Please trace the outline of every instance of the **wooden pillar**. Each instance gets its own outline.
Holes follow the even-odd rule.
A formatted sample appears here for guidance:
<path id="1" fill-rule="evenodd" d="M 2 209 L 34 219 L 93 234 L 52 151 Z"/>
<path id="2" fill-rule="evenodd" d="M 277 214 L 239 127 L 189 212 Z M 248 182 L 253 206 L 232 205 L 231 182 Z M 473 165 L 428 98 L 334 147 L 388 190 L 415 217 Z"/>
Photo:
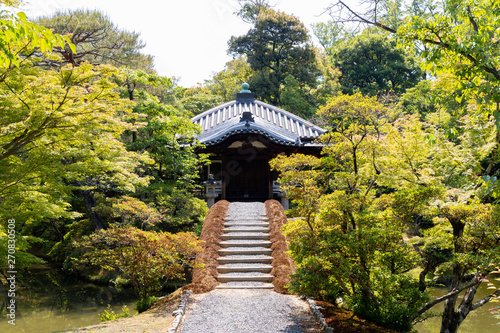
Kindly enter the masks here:
<path id="1" fill-rule="evenodd" d="M 270 168 L 269 163 L 269 158 L 267 158 L 266 161 L 266 175 L 268 186 L 268 199 L 273 199 L 273 180 L 271 176 Z"/>
<path id="2" fill-rule="evenodd" d="M 221 198 L 222 200 L 226 200 L 226 176 L 227 178 L 226 164 L 227 160 L 224 154 L 222 154 L 221 157 Z"/>

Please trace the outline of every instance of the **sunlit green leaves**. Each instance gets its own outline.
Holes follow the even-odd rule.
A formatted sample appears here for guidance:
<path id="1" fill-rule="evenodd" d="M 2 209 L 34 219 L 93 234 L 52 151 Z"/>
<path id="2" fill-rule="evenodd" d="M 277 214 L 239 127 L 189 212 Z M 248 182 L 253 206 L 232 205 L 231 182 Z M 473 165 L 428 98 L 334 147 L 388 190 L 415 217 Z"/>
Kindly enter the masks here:
<path id="1" fill-rule="evenodd" d="M 51 51 L 55 46 L 63 47 L 65 43 L 69 43 L 69 39 L 60 35 L 52 33 L 50 30 L 29 21 L 23 11 L 17 14 L 13 14 L 9 17 L 4 17 L 0 18 L 0 71 L 3 73 L 12 66 L 17 67 L 33 52 L 37 50 L 43 53 Z M 71 44 L 67 44 L 72 48 L 75 47 Z"/>
<path id="2" fill-rule="evenodd" d="M 500 27 L 500 12 L 497 0 L 469 0 L 465 1 L 449 0 L 444 3 L 444 11 L 431 17 L 423 17 L 417 16 L 409 17 L 404 25 L 399 28 L 397 33 L 409 46 L 415 39 L 423 42 L 426 46 L 423 55 L 425 62 L 425 68 L 437 74 L 452 73 L 458 78 L 457 86 L 461 88 L 463 95 L 455 98 L 460 101 L 463 97 L 476 99 L 480 103 L 498 102 L 500 98 L 500 69 L 498 44 Z"/>

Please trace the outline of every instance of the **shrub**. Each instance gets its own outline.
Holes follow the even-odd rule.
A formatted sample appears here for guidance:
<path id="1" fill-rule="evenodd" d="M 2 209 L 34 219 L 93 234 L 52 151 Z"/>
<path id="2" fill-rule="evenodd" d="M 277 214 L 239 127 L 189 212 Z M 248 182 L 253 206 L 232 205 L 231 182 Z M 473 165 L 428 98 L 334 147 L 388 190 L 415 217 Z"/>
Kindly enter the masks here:
<path id="1" fill-rule="evenodd" d="M 163 232 L 142 231 L 132 227 L 118 228 L 114 227 L 107 230 L 101 230 L 83 238 L 75 244 L 86 251 L 81 258 L 72 258 L 76 263 L 82 265 L 94 265 L 106 270 L 119 270 L 125 278 L 129 279 L 138 298 L 143 299 L 160 290 L 171 279 L 183 279 L 185 268 L 195 266 L 195 255 L 200 247 L 200 243 L 194 234 L 185 232 L 174 234 Z"/>
<path id="2" fill-rule="evenodd" d="M 140 313 L 141 313 L 149 309 L 158 299 L 157 297 L 153 296 L 147 296 L 143 298 L 142 298 L 136 302 L 136 310 Z"/>
<path id="3" fill-rule="evenodd" d="M 118 315 L 112 310 L 110 305 L 108 303 L 107 309 L 102 313 L 98 314 L 100 321 L 103 322 L 113 320 L 130 316 L 129 310 L 127 306 L 125 304 L 122 308 L 122 314 Z"/>

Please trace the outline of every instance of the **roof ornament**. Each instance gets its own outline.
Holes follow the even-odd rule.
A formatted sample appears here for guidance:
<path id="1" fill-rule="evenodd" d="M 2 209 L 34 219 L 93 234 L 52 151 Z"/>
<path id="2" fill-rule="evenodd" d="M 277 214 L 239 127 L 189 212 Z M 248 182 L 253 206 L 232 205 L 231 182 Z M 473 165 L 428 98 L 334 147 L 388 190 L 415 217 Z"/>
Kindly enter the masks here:
<path id="1" fill-rule="evenodd" d="M 241 119 L 240 117 L 240 122 L 246 122 L 245 126 L 248 127 L 250 126 L 250 122 L 255 122 L 255 120 L 253 116 L 251 111 L 244 111 L 242 114 Z"/>
<path id="2" fill-rule="evenodd" d="M 237 103 L 250 104 L 255 102 L 255 98 L 253 93 L 249 90 L 249 84 L 247 83 L 243 83 L 242 85 L 242 89 L 239 94 L 238 92 L 236 98 Z"/>
<path id="3" fill-rule="evenodd" d="M 240 93 L 251 93 L 251 91 L 249 89 L 249 84 L 247 83 L 243 83 L 242 86 L 242 91 L 241 89 Z"/>

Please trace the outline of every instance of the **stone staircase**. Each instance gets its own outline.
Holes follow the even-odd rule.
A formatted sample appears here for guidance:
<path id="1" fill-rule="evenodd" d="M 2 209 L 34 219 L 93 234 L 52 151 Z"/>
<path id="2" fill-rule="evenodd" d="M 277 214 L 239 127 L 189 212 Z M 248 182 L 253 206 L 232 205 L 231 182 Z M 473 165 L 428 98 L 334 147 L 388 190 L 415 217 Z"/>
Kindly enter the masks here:
<path id="1" fill-rule="evenodd" d="M 219 244 L 221 247 L 218 260 L 219 264 L 217 268 L 219 274 L 218 279 L 221 284 L 216 288 L 221 289 L 273 289 L 272 283 L 273 276 L 269 274 L 272 269 L 271 263 L 272 261 L 268 219 L 265 213 L 265 206 L 261 203 L 231 203 L 226 216 L 223 231 L 222 240 Z"/>

